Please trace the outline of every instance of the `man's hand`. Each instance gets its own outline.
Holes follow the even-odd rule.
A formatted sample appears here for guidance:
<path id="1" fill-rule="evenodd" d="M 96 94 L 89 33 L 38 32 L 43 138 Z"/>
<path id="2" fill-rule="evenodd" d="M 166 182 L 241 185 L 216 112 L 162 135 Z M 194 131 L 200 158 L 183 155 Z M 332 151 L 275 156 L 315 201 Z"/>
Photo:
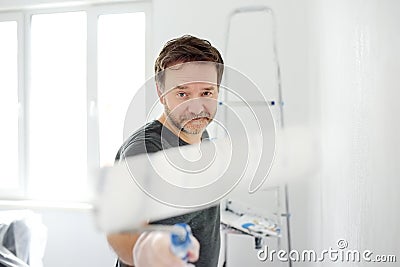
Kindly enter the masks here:
<path id="1" fill-rule="evenodd" d="M 187 263 L 172 253 L 171 248 L 170 233 L 164 232 L 156 232 L 146 232 L 141 234 L 135 245 L 133 249 L 133 261 L 135 267 L 183 267 L 187 266 Z M 194 262 L 198 260 L 200 247 L 199 243 L 195 237 L 191 236 L 192 246 L 188 253 L 188 262 Z"/>

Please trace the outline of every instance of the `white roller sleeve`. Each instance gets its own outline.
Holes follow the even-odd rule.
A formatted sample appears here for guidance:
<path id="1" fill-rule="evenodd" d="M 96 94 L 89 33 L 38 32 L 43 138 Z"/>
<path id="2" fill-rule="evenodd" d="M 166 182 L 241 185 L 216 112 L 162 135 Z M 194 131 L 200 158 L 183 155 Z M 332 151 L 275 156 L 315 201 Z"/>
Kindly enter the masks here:
<path id="1" fill-rule="evenodd" d="M 149 154 L 142 154 L 137 156 L 126 158 L 127 162 L 124 161 L 112 167 L 102 168 L 96 172 L 93 176 L 95 186 L 94 209 L 96 222 L 100 230 L 108 233 L 115 232 L 128 231 L 141 226 L 146 222 L 170 217 L 190 212 L 196 210 L 193 208 L 175 208 L 159 202 L 150 197 L 141 190 L 133 178 L 129 170 L 128 166 L 134 166 L 134 172 L 136 177 L 144 177 L 144 181 L 149 181 L 147 186 L 158 187 L 157 183 L 150 182 L 161 178 L 169 183 L 188 188 L 194 188 L 212 183 L 222 172 L 226 171 L 226 164 L 229 163 L 229 150 L 229 145 L 220 145 L 213 142 L 207 142 L 207 144 L 201 144 L 201 153 L 199 146 L 195 145 L 173 148 Z M 192 161 L 202 157 L 202 155 L 211 153 L 216 154 L 212 161 L 212 166 L 201 172 L 192 174 L 180 171 L 171 164 L 171 158 L 175 160 L 174 164 L 187 160 Z M 173 155 L 180 155 L 181 159 L 176 160 Z M 202 206 L 201 208 L 217 204 L 213 202 L 206 206 Z"/>

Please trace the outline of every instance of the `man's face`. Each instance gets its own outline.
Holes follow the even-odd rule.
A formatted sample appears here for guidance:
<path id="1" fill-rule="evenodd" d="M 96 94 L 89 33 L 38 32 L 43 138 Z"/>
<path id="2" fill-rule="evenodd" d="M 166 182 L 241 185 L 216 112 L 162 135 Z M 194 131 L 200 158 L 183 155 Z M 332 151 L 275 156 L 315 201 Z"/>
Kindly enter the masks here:
<path id="1" fill-rule="evenodd" d="M 217 70 L 214 64 L 190 62 L 171 67 L 165 70 L 165 84 L 163 94 L 159 99 L 164 106 L 165 112 L 170 122 L 180 130 L 188 134 L 201 134 L 214 117 L 216 112 L 217 106 L 218 91 L 217 84 Z"/>

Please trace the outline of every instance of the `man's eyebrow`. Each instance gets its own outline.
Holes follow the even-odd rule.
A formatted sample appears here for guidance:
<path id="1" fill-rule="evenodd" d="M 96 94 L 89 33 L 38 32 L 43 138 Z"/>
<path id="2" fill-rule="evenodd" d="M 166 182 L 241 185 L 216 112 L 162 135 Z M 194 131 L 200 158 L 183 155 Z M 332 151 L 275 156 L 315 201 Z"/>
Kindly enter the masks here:
<path id="1" fill-rule="evenodd" d="M 178 85 L 173 88 L 175 89 L 180 89 L 181 90 L 188 89 L 188 87 L 184 85 Z"/>
<path id="2" fill-rule="evenodd" d="M 176 89 L 183 90 L 188 89 L 188 86 L 184 85 L 178 85 L 173 88 Z M 204 90 L 215 90 L 215 86 L 211 85 L 212 86 L 201 88 Z"/>

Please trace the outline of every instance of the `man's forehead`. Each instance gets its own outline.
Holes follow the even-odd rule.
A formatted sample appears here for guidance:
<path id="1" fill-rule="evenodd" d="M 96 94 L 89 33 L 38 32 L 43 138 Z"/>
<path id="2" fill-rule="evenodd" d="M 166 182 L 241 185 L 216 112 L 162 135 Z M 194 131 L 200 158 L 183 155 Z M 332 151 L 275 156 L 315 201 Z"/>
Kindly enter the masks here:
<path id="1" fill-rule="evenodd" d="M 173 66 L 169 68 L 165 69 L 165 89 L 171 89 L 179 85 L 191 83 L 196 82 L 203 82 L 213 84 L 217 84 L 217 69 L 215 63 L 201 62 L 192 62 L 188 63 L 185 63 Z"/>

